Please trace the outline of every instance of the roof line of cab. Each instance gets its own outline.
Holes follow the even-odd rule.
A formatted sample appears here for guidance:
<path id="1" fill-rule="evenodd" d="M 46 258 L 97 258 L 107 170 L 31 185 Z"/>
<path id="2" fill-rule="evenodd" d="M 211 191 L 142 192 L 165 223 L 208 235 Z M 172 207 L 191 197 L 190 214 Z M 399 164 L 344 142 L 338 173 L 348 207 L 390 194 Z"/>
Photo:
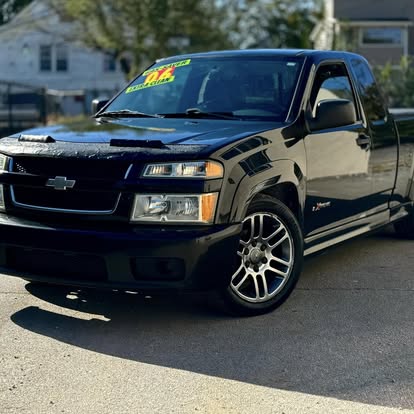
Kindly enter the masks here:
<path id="1" fill-rule="evenodd" d="M 215 57 L 226 57 L 249 56 L 253 56 L 257 57 L 264 56 L 284 56 L 289 57 L 310 56 L 317 57 L 320 59 L 332 59 L 343 58 L 345 55 L 350 56 L 356 56 L 353 53 L 344 51 L 329 51 L 323 50 L 301 49 L 244 49 L 240 50 L 233 50 L 213 51 L 197 53 L 193 53 L 173 56 L 157 59 L 157 63 L 167 59 L 181 59 L 192 58 Z"/>

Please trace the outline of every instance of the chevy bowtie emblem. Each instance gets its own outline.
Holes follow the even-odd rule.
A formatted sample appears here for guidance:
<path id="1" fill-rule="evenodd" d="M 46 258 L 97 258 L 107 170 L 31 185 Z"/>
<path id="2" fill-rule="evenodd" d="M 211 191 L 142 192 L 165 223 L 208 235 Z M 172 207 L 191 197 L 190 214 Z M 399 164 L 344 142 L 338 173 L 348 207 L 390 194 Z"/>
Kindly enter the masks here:
<path id="1" fill-rule="evenodd" d="M 65 177 L 61 176 L 56 176 L 55 178 L 51 178 L 47 180 L 46 186 L 48 187 L 52 187 L 56 190 L 65 190 L 73 188 L 76 182 L 75 180 L 69 180 Z"/>

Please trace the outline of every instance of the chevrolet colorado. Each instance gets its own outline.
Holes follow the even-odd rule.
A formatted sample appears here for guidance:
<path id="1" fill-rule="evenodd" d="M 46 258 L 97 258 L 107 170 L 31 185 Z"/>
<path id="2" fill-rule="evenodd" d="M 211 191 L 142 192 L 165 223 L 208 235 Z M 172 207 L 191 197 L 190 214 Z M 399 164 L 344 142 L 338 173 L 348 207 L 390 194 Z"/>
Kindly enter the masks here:
<path id="1" fill-rule="evenodd" d="M 413 188 L 414 119 L 408 112 L 400 111 L 394 117 L 385 105 L 366 60 L 358 55 L 344 52 L 300 50 L 247 50 L 192 54 L 162 59 L 153 64 L 110 101 L 97 103 L 98 112 L 89 120 L 33 129 L 0 139 L 0 269 L 2 273 L 40 282 L 135 290 L 146 292 L 177 290 L 212 290 L 229 312 L 241 315 L 254 315 L 270 311 L 278 306 L 289 296 L 300 275 L 303 257 L 340 242 L 393 223 L 397 232 L 404 236 L 414 235 Z"/>

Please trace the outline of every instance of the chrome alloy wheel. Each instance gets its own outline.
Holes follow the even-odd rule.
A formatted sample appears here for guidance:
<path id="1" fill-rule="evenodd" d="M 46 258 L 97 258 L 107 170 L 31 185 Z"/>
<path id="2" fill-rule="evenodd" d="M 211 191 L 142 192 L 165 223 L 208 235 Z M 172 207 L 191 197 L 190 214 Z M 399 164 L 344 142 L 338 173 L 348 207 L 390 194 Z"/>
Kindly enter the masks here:
<path id="1" fill-rule="evenodd" d="M 268 301 L 280 292 L 287 282 L 292 271 L 294 259 L 294 248 L 292 236 L 287 228 L 275 214 L 269 213 L 255 213 L 245 218 L 239 246 L 237 253 L 240 258 L 240 266 L 232 276 L 230 287 L 234 293 L 244 300 L 253 303 L 259 303 Z"/>

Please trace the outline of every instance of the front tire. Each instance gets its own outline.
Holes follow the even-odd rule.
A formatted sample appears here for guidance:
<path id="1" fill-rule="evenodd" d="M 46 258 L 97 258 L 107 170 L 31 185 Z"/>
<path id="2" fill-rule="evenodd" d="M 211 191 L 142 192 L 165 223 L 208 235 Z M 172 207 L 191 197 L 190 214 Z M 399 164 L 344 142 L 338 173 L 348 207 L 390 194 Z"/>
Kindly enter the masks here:
<path id="1" fill-rule="evenodd" d="M 250 205 L 243 223 L 243 227 L 237 252 L 238 260 L 237 269 L 231 278 L 229 286 L 220 292 L 220 299 L 226 311 L 234 315 L 245 316 L 250 316 L 262 314 L 272 311 L 283 303 L 288 297 L 297 283 L 302 269 L 303 259 L 303 239 L 301 230 L 296 218 L 289 208 L 279 201 L 269 196 L 262 195 L 256 198 Z"/>

